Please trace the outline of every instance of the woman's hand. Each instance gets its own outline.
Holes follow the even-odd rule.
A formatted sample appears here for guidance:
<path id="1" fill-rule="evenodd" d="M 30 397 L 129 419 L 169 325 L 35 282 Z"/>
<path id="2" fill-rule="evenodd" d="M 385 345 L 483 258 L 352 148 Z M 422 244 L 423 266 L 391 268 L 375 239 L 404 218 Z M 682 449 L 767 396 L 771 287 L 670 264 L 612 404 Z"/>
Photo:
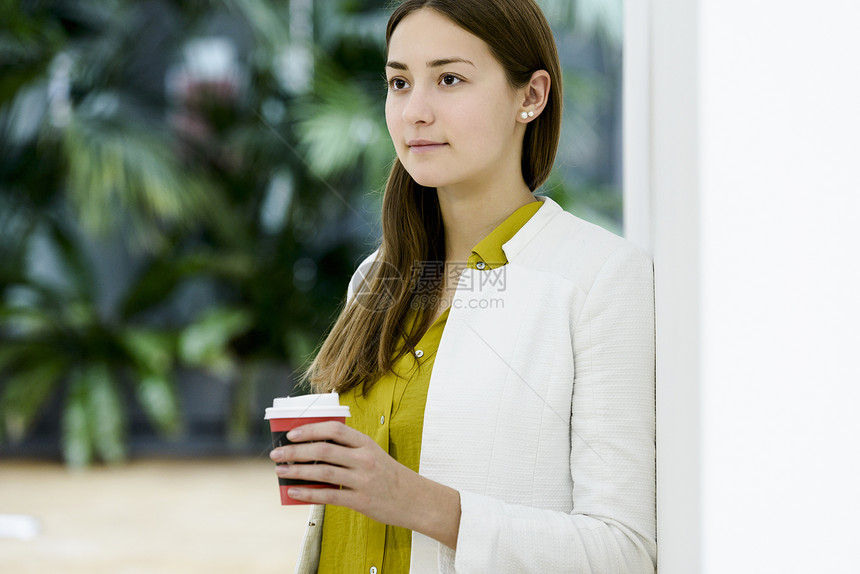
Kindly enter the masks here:
<path id="1" fill-rule="evenodd" d="M 317 464 L 291 464 L 278 466 L 276 472 L 280 477 L 330 483 L 343 486 L 341 489 L 321 489 L 293 487 L 288 491 L 291 498 L 316 504 L 331 504 L 350 508 L 365 515 L 378 522 L 403 527 L 423 533 L 455 549 L 460 517 L 459 495 L 457 491 L 423 477 L 393 459 L 368 436 L 339 422 L 322 422 L 304 425 L 290 432 L 287 437 L 290 441 L 301 443 L 276 448 L 270 455 L 273 461 L 280 463 L 317 461 Z"/>

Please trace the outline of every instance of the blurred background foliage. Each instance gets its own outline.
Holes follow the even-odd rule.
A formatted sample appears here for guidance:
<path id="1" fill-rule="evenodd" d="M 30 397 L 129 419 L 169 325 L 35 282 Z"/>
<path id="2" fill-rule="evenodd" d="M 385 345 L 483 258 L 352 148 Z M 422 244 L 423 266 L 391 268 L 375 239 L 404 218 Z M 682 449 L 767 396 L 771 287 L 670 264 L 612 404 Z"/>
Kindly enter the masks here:
<path id="1" fill-rule="evenodd" d="M 384 29 L 389 11 L 384 0 L 206 0 L 0 0 L 0 448 L 11 454 L 40 432 L 72 466 L 125 460 L 134 436 L 154 429 L 160 436 L 193 445 L 195 405 L 220 392 L 226 399 L 215 407 L 220 443 L 246 450 L 263 431 L 260 408 L 275 394 L 303 391 L 292 387 L 292 374 L 307 362 L 338 311 L 351 271 L 376 242 L 382 186 L 394 155 L 384 122 Z M 615 231 L 620 231 L 620 122 L 621 4 L 596 0 L 542 0 L 542 5 L 556 32 L 564 67 L 567 104 L 563 139 L 554 173 L 544 191 L 571 211 Z"/>

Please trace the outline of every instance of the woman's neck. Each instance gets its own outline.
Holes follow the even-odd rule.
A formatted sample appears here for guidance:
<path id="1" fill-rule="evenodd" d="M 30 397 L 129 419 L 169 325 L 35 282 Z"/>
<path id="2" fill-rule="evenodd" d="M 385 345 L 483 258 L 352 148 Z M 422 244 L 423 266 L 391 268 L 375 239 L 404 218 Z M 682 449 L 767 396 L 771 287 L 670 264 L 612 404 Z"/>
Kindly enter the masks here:
<path id="1" fill-rule="evenodd" d="M 472 248 L 516 210 L 521 207 L 536 200 L 523 181 L 520 185 L 506 189 L 502 187 L 465 190 L 461 189 L 439 188 L 437 192 L 445 231 L 446 259 L 447 263 L 465 263 L 471 253 Z"/>

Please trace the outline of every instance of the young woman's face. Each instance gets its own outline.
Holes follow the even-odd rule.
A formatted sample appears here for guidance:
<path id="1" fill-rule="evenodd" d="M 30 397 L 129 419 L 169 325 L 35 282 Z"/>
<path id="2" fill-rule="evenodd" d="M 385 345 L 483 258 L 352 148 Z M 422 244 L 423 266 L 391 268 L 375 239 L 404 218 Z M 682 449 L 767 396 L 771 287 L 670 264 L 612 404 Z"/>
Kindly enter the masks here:
<path id="1" fill-rule="evenodd" d="M 512 175 L 521 174 L 520 166 L 524 125 L 516 121 L 523 104 L 507 81 L 504 71 L 485 43 L 433 9 L 423 9 L 410 14 L 401 21 L 391 36 L 386 69 L 388 92 L 386 103 L 386 120 L 399 160 L 415 181 L 424 186 L 440 188 L 465 184 L 493 185 L 494 181 L 503 178 L 509 182 Z"/>

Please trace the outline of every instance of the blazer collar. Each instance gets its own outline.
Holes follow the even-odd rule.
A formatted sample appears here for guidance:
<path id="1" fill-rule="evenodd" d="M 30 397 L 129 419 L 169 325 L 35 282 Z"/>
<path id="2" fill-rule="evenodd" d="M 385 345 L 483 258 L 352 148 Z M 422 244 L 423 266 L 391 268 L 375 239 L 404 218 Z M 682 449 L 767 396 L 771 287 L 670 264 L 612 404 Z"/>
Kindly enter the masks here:
<path id="1" fill-rule="evenodd" d="M 501 246 L 508 260 L 512 262 L 517 260 L 520 253 L 528 244 L 549 222 L 563 211 L 561 207 L 549 197 L 535 195 L 536 199 L 545 203 L 523 226 L 511 239 Z"/>

